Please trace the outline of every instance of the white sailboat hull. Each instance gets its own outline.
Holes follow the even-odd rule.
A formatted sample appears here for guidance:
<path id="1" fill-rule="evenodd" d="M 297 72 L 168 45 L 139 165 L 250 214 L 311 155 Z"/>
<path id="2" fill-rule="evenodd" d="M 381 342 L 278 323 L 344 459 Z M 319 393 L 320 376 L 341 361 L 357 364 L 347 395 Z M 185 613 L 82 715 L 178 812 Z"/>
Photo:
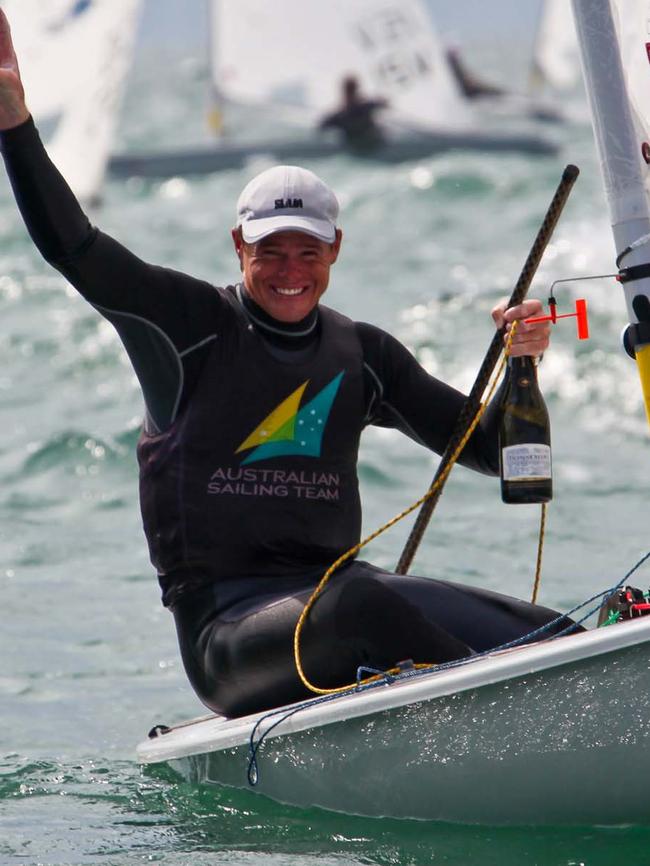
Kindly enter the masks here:
<path id="1" fill-rule="evenodd" d="M 323 702 L 314 701 L 270 730 L 258 753 L 259 779 L 253 790 L 288 804 L 319 807 L 351 814 L 485 824 L 648 823 L 650 812 L 650 617 L 483 657 L 456 668 L 416 676 Z M 231 720 L 215 717 L 187 723 L 140 744 L 137 757 L 144 764 L 168 762 L 189 781 L 246 788 L 250 734 L 261 717 L 260 734 L 283 717 L 260 715 Z"/>
<path id="2" fill-rule="evenodd" d="M 258 142 L 238 145 L 223 144 L 177 151 L 117 154 L 110 159 L 108 169 L 110 175 L 119 178 L 137 177 L 160 178 L 209 174 L 214 172 L 245 167 L 248 162 L 259 157 L 269 158 L 280 163 L 349 155 L 367 161 L 395 163 L 421 159 L 452 150 L 505 153 L 515 152 L 539 156 L 552 156 L 558 152 L 557 146 L 547 138 L 526 134 L 515 134 L 451 132 L 442 131 L 438 133 L 418 133 L 408 137 L 392 139 L 370 152 L 362 154 L 347 150 L 338 143 L 324 138 L 314 139 Z"/>

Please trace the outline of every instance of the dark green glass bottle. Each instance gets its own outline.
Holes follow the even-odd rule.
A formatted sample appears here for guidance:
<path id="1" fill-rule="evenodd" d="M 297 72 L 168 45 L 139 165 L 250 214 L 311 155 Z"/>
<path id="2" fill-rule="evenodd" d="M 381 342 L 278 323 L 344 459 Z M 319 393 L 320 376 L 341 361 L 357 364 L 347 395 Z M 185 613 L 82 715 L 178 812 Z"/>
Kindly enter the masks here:
<path id="1" fill-rule="evenodd" d="M 507 503 L 541 503 L 550 501 L 552 497 L 551 447 L 549 414 L 538 384 L 536 362 L 531 356 L 509 358 L 505 393 L 502 401 L 499 433 L 501 492 L 503 501 Z"/>

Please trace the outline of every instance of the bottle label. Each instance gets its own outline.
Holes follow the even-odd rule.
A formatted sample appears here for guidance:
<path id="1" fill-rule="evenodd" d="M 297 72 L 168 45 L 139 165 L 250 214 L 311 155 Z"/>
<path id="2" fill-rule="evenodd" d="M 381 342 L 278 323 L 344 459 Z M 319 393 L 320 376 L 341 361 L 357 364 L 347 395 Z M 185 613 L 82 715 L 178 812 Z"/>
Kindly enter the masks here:
<path id="1" fill-rule="evenodd" d="M 549 445 L 534 443 L 527 443 L 503 447 L 502 452 L 502 478 L 506 481 L 529 481 L 549 479 L 552 477 L 551 468 L 551 449 Z"/>

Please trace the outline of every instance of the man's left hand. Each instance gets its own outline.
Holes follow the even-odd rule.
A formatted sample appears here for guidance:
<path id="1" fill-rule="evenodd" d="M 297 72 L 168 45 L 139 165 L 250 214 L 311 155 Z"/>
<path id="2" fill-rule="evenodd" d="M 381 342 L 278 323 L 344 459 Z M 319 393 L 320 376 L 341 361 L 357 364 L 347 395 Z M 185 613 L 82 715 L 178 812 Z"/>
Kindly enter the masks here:
<path id="1" fill-rule="evenodd" d="M 510 308 L 506 308 L 507 300 L 503 300 L 492 309 L 491 314 L 497 328 L 505 327 L 504 342 L 508 339 L 512 324 L 516 319 L 518 322 L 510 349 L 510 355 L 515 356 L 529 356 L 540 357 L 548 347 L 550 340 L 551 325 L 549 321 L 533 323 L 526 323 L 524 319 L 544 315 L 542 303 L 539 299 L 527 299 L 522 303 Z"/>

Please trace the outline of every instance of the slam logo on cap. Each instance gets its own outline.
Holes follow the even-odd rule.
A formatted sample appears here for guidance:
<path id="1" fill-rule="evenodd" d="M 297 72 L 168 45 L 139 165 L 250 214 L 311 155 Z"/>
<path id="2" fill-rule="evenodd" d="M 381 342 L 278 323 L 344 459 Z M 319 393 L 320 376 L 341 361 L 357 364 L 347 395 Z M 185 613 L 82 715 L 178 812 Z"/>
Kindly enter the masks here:
<path id="1" fill-rule="evenodd" d="M 316 457 L 320 456 L 323 435 L 329 414 L 344 374 L 342 371 L 310 401 L 300 408 L 300 403 L 309 380 L 307 380 L 278 405 L 239 446 L 235 453 L 255 448 L 242 462 L 242 465 L 278 456 L 303 456 Z"/>
<path id="2" fill-rule="evenodd" d="M 279 198 L 274 200 L 275 209 L 303 208 L 303 203 L 302 198 Z"/>

